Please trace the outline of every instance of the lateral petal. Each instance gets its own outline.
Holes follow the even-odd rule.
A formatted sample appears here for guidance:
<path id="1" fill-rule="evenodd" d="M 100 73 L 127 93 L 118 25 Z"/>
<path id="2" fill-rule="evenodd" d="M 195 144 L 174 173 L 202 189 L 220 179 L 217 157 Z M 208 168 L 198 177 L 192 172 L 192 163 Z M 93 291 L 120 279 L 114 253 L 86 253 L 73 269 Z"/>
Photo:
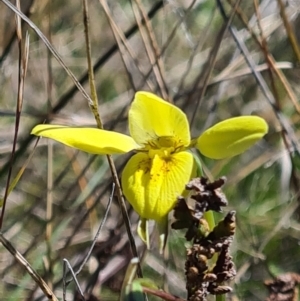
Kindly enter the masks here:
<path id="1" fill-rule="evenodd" d="M 142 241 L 144 241 L 146 243 L 148 251 L 150 249 L 150 245 L 149 228 L 149 221 L 146 219 L 141 218 L 138 223 L 137 232 Z"/>
<path id="2" fill-rule="evenodd" d="M 216 159 L 220 159 L 237 155 L 244 152 L 264 136 L 268 131 L 268 126 L 265 120 L 257 116 L 243 116 L 239 117 L 231 118 L 218 123 L 205 131 L 202 134 L 197 140 L 197 147 L 202 154 L 210 158 Z"/>
<path id="3" fill-rule="evenodd" d="M 175 145 L 188 146 L 190 142 L 190 133 L 188 121 L 185 113 L 175 106 L 155 95 L 151 93 L 142 91 L 135 94 L 135 98 L 130 108 L 128 117 L 129 119 L 129 127 L 130 133 L 134 140 L 140 145 L 144 145 L 159 138 L 165 138 L 160 141 L 166 144 L 175 142 Z M 167 147 L 172 145 L 161 145 Z M 173 139 L 173 142 L 169 141 Z"/>
<path id="4" fill-rule="evenodd" d="M 167 216 L 157 223 L 159 232 L 159 253 L 162 254 L 163 254 L 167 243 L 168 233 L 168 228 L 169 230 L 168 223 L 168 218 Z"/>
<path id="5" fill-rule="evenodd" d="M 98 128 L 71 127 L 56 125 L 38 125 L 32 129 L 31 134 L 38 136 L 49 138 L 53 139 L 66 145 L 92 154 L 110 154 L 125 153 L 130 151 L 139 147 L 131 137 L 120 133 L 109 131 L 97 129 Z"/>
<path id="6" fill-rule="evenodd" d="M 131 204 L 137 213 L 144 219 L 152 219 L 160 222 L 172 209 L 176 202 L 177 197 L 183 193 L 185 186 L 195 174 L 195 167 L 193 155 L 188 152 L 178 152 L 167 158 L 163 158 L 157 155 L 151 158 L 145 153 L 139 153 L 135 155 L 129 160 L 122 173 L 122 181 L 123 191 L 127 199 Z"/>

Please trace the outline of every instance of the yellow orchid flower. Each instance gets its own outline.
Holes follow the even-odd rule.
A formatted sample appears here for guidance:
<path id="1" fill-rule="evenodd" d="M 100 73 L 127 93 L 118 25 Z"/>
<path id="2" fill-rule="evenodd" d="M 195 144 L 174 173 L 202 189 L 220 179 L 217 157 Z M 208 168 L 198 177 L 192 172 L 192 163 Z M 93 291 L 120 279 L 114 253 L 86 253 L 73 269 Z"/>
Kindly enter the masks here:
<path id="1" fill-rule="evenodd" d="M 127 163 L 123 171 L 121 180 L 124 194 L 134 209 L 141 217 L 138 232 L 142 239 L 148 241 L 148 234 L 147 230 L 148 220 L 155 220 L 158 224 L 162 234 L 166 234 L 166 225 L 167 215 L 175 205 L 177 197 L 183 193 L 186 184 L 196 173 L 196 167 L 193 155 L 187 150 L 191 147 L 197 147 L 201 153 L 210 158 L 219 159 L 234 156 L 243 152 L 266 134 L 268 130 L 268 125 L 262 118 L 255 116 L 247 116 L 232 118 L 219 123 L 205 131 L 199 138 L 191 140 L 188 120 L 184 112 L 177 107 L 148 92 L 137 92 L 130 108 L 128 118 L 130 136 L 115 132 L 91 128 L 83 128 L 54 125 L 38 125 L 32 130 L 32 134 L 53 139 L 69 146 L 94 154 L 118 154 L 132 151 L 136 152 Z"/>

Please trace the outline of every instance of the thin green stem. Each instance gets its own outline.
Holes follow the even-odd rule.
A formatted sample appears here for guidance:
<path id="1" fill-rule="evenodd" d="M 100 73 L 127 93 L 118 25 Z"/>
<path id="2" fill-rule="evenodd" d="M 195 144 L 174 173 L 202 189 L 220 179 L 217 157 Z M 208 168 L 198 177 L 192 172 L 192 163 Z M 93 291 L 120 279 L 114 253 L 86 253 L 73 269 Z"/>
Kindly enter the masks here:
<path id="1" fill-rule="evenodd" d="M 92 61 L 91 56 L 91 51 L 89 33 L 89 20 L 88 7 L 87 0 L 83 0 L 83 12 L 85 32 L 86 45 L 88 66 L 89 74 L 89 79 L 91 94 L 91 99 L 89 99 L 89 105 L 92 112 L 95 118 L 97 125 L 99 129 L 103 129 L 103 125 L 98 109 L 98 101 L 95 84 L 94 74 Z M 111 170 L 113 180 L 116 186 L 116 191 L 121 212 L 124 222 L 129 240 L 130 245 L 133 257 L 139 258 L 133 235 L 131 229 L 131 225 L 128 214 L 119 179 L 115 165 L 111 155 L 107 155 L 107 159 Z M 139 261 L 137 267 L 137 273 L 139 277 L 142 277 L 142 271 Z"/>
<path id="2" fill-rule="evenodd" d="M 204 217 L 208 223 L 210 231 L 211 230 L 215 227 L 215 222 L 214 215 L 212 211 L 208 211 L 204 213 Z M 194 153 L 194 157 L 197 167 L 197 177 L 202 177 L 204 175 L 203 172 L 201 161 L 199 157 L 195 154 Z"/>
<path id="3" fill-rule="evenodd" d="M 208 223 L 209 227 L 210 231 L 211 230 L 215 227 L 215 220 L 213 211 L 209 210 L 211 211 L 208 211 L 204 213 L 204 217 Z"/>
<path id="4" fill-rule="evenodd" d="M 220 294 L 222 295 L 216 295 L 216 301 L 225 301 L 225 296 L 227 295 L 223 294 Z"/>

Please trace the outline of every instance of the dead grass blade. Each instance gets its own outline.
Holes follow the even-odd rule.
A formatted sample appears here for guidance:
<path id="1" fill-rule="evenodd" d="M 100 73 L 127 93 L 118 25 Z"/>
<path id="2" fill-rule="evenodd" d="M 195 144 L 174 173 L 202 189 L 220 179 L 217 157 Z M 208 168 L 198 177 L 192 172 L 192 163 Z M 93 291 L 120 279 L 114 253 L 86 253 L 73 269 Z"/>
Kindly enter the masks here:
<path id="1" fill-rule="evenodd" d="M 91 53 L 89 33 L 89 23 L 88 8 L 87 1 L 83 0 L 83 10 L 85 31 L 86 45 L 87 56 L 88 62 L 89 76 L 90 74 L 89 80 L 92 97 L 92 102 L 90 103 L 90 107 L 95 118 L 97 125 L 99 129 L 103 129 L 103 124 L 101 120 L 100 115 L 98 111 L 98 100 L 95 85 L 94 74 L 92 66 Z M 133 257 L 138 257 L 137 249 L 132 231 L 131 223 L 129 217 L 126 206 L 125 201 L 118 175 L 113 159 L 111 155 L 107 155 L 108 164 L 109 164 L 112 175 L 113 180 L 115 184 L 120 208 L 128 237 Z M 138 263 L 138 273 L 139 277 L 142 277 L 142 270 L 140 265 Z"/>
<path id="2" fill-rule="evenodd" d="M 59 54 L 46 37 L 36 25 L 25 15 L 16 7 L 10 2 L 6 0 L 0 0 L 13 11 L 32 28 L 45 44 L 52 54 L 63 68 L 70 77 L 75 85 L 85 98 L 90 102 L 92 102 L 89 96 L 83 87 L 77 79 L 73 73 L 66 65 Z"/>
<path id="3" fill-rule="evenodd" d="M 10 183 L 16 148 L 19 129 L 20 124 L 20 120 L 23 102 L 24 84 L 28 65 L 29 49 L 29 36 L 27 33 L 24 43 L 23 41 L 21 23 L 21 18 L 17 16 L 16 19 L 16 31 L 18 43 L 19 54 L 18 77 L 18 92 L 16 109 L 15 116 L 15 126 L 13 142 L 11 154 L 10 159 L 10 165 L 7 176 L 6 186 L 1 213 L 0 220 L 0 231 L 2 227 L 5 211 L 7 199 L 9 192 Z M 17 1 L 17 6 L 20 7 L 20 3 L 21 2 Z"/>
<path id="4" fill-rule="evenodd" d="M 23 268 L 25 268 L 28 273 L 32 278 L 35 282 L 41 289 L 44 293 L 47 298 L 52 301 L 58 301 L 58 300 L 52 291 L 47 284 L 42 278 L 31 266 L 28 262 L 12 245 L 3 235 L 0 231 L 0 240 L 2 244 L 11 254 Z"/>

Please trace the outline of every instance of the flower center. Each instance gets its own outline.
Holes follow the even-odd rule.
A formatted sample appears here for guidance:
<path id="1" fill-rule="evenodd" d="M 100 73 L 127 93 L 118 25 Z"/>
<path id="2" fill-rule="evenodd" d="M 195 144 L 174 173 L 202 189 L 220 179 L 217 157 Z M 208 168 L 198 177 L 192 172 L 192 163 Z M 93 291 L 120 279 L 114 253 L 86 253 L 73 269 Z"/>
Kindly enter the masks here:
<path id="1" fill-rule="evenodd" d="M 150 158 L 154 158 L 157 155 L 162 158 L 165 159 L 169 159 L 171 156 L 175 151 L 174 147 L 161 147 L 163 148 L 155 149 L 149 149 L 149 151 L 148 153 Z"/>
<path id="2" fill-rule="evenodd" d="M 145 148 L 146 149 L 148 150 L 153 149 L 167 149 L 172 148 L 172 152 L 177 152 L 181 150 L 183 146 L 182 140 L 178 138 L 173 136 L 160 136 L 162 137 L 158 137 L 149 141 L 148 142 Z"/>

